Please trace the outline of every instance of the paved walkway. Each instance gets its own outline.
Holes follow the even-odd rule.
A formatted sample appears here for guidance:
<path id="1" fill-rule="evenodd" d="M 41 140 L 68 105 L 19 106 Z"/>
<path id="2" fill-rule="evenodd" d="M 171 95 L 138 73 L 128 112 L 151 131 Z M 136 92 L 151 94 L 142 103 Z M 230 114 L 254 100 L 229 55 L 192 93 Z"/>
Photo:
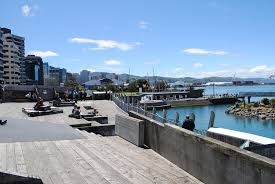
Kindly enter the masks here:
<path id="1" fill-rule="evenodd" d="M 154 183 L 167 183 L 171 184 L 176 183 L 195 184 L 202 183 L 186 172 L 162 157 L 150 149 L 146 149 L 140 148 L 116 136 L 108 137 L 102 137 L 91 133 L 83 132 L 87 139 L 72 140 L 54 141 L 30 142 L 18 143 L 0 144 L 0 171 L 16 173 L 23 175 L 35 176 L 41 178 L 44 184 L 60 184 L 67 183 L 74 184 L 103 183 L 107 184 L 112 183 L 116 184 L 120 183 L 124 184 L 129 183 L 141 184 Z"/>
<path id="2" fill-rule="evenodd" d="M 59 124 L 47 122 L 37 121 L 33 121 L 20 119 L 8 118 L 8 123 L 2 126 L 0 126 L 0 143 L 21 142 L 43 141 L 58 140 L 67 140 L 78 139 L 85 138 L 80 133 L 71 127 L 66 124 Z"/>
<path id="3" fill-rule="evenodd" d="M 87 121 L 83 119 L 81 119 L 69 118 L 68 116 L 71 112 L 73 107 L 61 107 L 59 108 L 63 109 L 64 113 L 42 116 L 33 117 L 29 117 L 25 114 L 22 112 L 22 108 L 29 108 L 34 107 L 35 103 L 26 102 L 28 103 L 4 103 L 0 104 L 0 119 L 2 118 L 9 117 L 18 119 L 22 119 L 48 122 L 65 124 L 74 124 L 87 123 Z M 90 105 L 93 107 L 98 109 L 100 115 L 104 115 L 108 116 L 109 122 L 110 124 L 114 124 L 114 118 L 116 114 L 126 114 L 116 106 L 112 101 L 104 100 L 97 100 L 95 101 L 80 101 L 79 100 L 78 105 L 82 106 L 85 105 L 85 106 Z M 47 102 L 44 103 L 47 104 Z"/>

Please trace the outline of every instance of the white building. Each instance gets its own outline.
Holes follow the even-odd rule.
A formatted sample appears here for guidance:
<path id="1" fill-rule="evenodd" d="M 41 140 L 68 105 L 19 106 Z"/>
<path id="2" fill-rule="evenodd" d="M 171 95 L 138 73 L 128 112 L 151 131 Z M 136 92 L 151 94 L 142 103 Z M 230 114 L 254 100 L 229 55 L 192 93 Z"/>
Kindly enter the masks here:
<path id="1" fill-rule="evenodd" d="M 23 66 L 23 61 L 25 52 L 24 47 L 24 38 L 11 34 L 11 30 L 6 28 L 1 28 L 3 44 L 3 50 L 2 48 L 3 56 L 3 71 L 4 71 L 3 75 L 4 83 L 9 84 L 20 84 L 20 80 L 21 74 L 22 71 L 22 76 L 25 76 L 24 69 L 21 71 L 22 64 Z"/>

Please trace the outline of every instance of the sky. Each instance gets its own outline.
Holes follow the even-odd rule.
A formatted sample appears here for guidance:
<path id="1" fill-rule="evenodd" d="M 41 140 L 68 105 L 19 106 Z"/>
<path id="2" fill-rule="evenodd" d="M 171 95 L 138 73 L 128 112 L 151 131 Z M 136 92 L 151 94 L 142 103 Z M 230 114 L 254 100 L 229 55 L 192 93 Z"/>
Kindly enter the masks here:
<path id="1" fill-rule="evenodd" d="M 193 77 L 200 78 L 213 76 L 222 77 L 268 77 L 275 72 L 275 0 L 269 0 L 156 0 L 79 0 L 75 1 L 61 0 L 0 0 L 0 27 L 6 27 L 12 29 L 13 34 L 25 37 L 26 54 L 35 54 L 41 56 L 45 62 L 57 67 L 63 67 L 72 72 L 79 72 L 83 69 L 100 72 L 129 73 L 134 75 L 147 76 L 157 75 L 171 77 Z"/>

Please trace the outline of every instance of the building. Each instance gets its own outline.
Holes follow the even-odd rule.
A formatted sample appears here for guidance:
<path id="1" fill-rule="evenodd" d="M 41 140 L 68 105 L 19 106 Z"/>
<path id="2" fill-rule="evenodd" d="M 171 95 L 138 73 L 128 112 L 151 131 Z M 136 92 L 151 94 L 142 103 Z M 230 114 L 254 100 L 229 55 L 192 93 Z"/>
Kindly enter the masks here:
<path id="1" fill-rule="evenodd" d="M 124 86 L 124 82 L 119 80 L 114 79 L 102 78 L 104 79 L 96 80 L 92 80 L 88 81 L 83 84 L 84 86 L 84 87 L 88 88 L 99 87 L 114 86 L 118 86 L 122 87 Z"/>
<path id="2" fill-rule="evenodd" d="M 74 79 L 77 83 L 81 83 L 80 78 L 80 77 L 79 73 L 74 73 L 72 74 Z"/>
<path id="3" fill-rule="evenodd" d="M 43 63 L 42 58 L 34 55 L 28 55 L 24 60 L 26 76 L 26 81 L 24 82 L 28 85 L 43 85 L 44 83 L 44 82 Z"/>
<path id="4" fill-rule="evenodd" d="M 0 84 L 3 84 L 4 81 L 3 76 L 4 71 L 2 70 L 4 69 L 3 62 L 3 35 L 1 30 L 1 26 L 0 28 Z"/>
<path id="5" fill-rule="evenodd" d="M 90 71 L 86 70 L 82 70 L 80 73 L 80 79 L 81 83 L 84 83 L 90 80 Z"/>
<path id="6" fill-rule="evenodd" d="M 3 75 L 4 83 L 9 84 L 20 84 L 21 75 L 21 67 L 23 60 L 25 52 L 24 47 L 24 38 L 12 34 L 10 29 L 5 28 L 1 28 L 3 44 L 3 51 L 2 49 L 3 55 L 3 71 L 4 71 Z M 24 71 L 23 74 L 22 74 L 24 77 Z"/>
<path id="7" fill-rule="evenodd" d="M 64 68 L 60 69 L 59 70 L 59 83 L 63 83 L 64 84 L 66 82 L 67 78 L 67 70 Z"/>
<path id="8" fill-rule="evenodd" d="M 22 85 L 26 84 L 26 82 L 27 78 L 25 69 L 26 69 L 24 60 L 25 54 L 25 41 L 24 37 L 22 37 L 15 35 L 11 35 L 13 36 L 13 40 L 16 45 L 18 49 L 19 58 L 18 58 L 20 65 L 19 63 L 20 67 L 20 84 Z"/>

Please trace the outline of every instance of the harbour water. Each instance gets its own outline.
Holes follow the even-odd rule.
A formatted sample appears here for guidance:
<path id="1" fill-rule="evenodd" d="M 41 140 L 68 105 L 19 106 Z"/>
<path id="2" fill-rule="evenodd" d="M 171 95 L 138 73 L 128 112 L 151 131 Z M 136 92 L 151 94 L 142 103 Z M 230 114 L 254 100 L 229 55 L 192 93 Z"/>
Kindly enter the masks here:
<path id="1" fill-rule="evenodd" d="M 231 105 L 212 105 L 210 106 L 188 107 L 172 108 L 167 110 L 167 117 L 174 120 L 176 112 L 180 112 L 180 123 L 185 119 L 185 115 L 193 113 L 196 115 L 196 129 L 201 130 L 207 130 L 211 110 L 214 111 L 216 116 L 215 121 L 214 127 L 220 127 L 259 135 L 275 139 L 275 121 L 269 120 L 265 120 L 242 118 L 233 115 L 229 115 L 224 113 L 225 109 Z M 256 86 L 215 86 L 214 90 L 215 94 L 223 94 L 227 93 L 232 94 L 236 94 L 240 92 L 275 92 L 275 85 L 258 85 Z M 205 95 L 213 95 L 213 86 L 209 86 L 205 88 Z M 162 111 L 157 111 L 158 114 L 162 116 Z M 257 101 L 260 98 L 255 98 L 251 100 Z"/>

